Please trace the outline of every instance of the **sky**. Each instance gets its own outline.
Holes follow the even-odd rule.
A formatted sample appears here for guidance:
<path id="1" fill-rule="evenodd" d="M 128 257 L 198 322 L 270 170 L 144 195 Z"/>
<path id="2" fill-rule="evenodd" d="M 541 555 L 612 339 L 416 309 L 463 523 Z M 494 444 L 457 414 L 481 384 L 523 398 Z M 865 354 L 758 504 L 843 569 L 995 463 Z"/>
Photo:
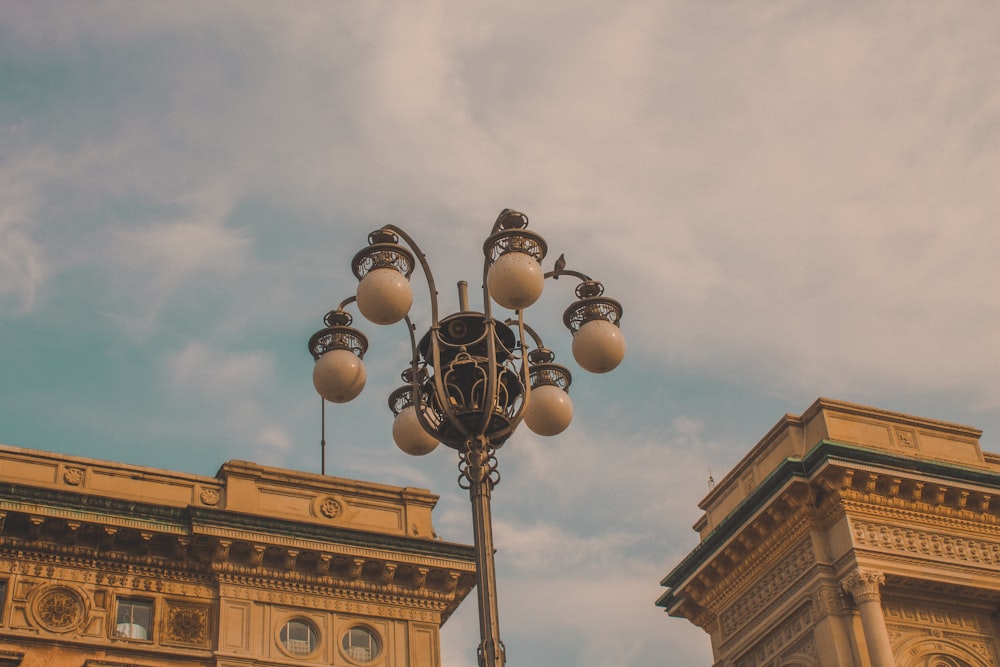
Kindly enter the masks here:
<path id="1" fill-rule="evenodd" d="M 327 311 L 355 292 L 350 260 L 372 230 L 391 223 L 408 231 L 428 258 L 444 314 L 458 309 L 456 281 L 468 280 L 477 306 L 484 240 L 501 208 L 522 210 L 549 245 L 546 270 L 560 253 L 623 304 L 628 357 L 612 374 L 592 375 L 575 366 L 560 315 L 574 297 L 570 280 L 549 281 L 527 320 L 573 374 L 574 423 L 561 435 L 543 439 L 522 427 L 499 452 L 501 481 L 493 494 L 501 628 L 510 664 L 644 667 L 712 664 L 707 634 L 656 607 L 660 580 L 697 542 L 698 502 L 785 413 L 800 414 L 820 395 L 982 428 L 984 449 L 1000 452 L 1000 264 L 1000 5 L 992 2 L 562 2 L 61 2 L 0 0 L 0 443 L 207 475 L 231 458 L 319 473 L 320 405 L 305 344 Z M 443 540 L 471 543 L 471 513 L 451 449 L 411 458 L 393 446 L 387 399 L 409 357 L 405 326 L 372 326 L 355 312 L 355 322 L 370 338 L 367 388 L 355 402 L 327 408 L 327 474 L 428 489 L 440 495 L 434 523 Z M 478 631 L 474 596 L 443 627 L 444 667 L 473 667 Z M 413 319 L 420 329 L 430 324 L 425 279 L 416 273 Z"/>

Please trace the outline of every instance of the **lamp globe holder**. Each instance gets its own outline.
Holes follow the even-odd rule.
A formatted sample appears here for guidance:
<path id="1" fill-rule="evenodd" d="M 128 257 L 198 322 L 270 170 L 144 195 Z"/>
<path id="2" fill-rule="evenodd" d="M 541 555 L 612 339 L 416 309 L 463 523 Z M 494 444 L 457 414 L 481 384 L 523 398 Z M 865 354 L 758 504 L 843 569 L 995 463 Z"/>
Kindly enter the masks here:
<path id="1" fill-rule="evenodd" d="M 600 281 L 586 280 L 577 285 L 576 292 L 579 299 L 567 308 L 563 317 L 564 323 L 573 335 L 572 352 L 577 363 L 586 370 L 593 373 L 606 373 L 617 367 L 625 357 L 626 345 L 624 337 L 620 330 L 620 322 L 623 312 L 621 304 L 616 300 L 603 296 L 604 288 Z"/>
<path id="2" fill-rule="evenodd" d="M 485 242 L 483 248 L 489 266 L 486 283 L 489 294 L 500 306 L 510 310 L 522 310 L 535 303 L 543 291 L 545 275 L 541 267 L 541 262 L 547 254 L 547 244 L 541 236 L 526 229 L 529 220 L 525 214 L 505 208 L 499 215 L 494 227 L 495 231 Z"/>
<path id="3" fill-rule="evenodd" d="M 572 378 L 569 370 L 564 366 L 554 363 L 555 354 L 550 350 L 541 346 L 529 353 L 531 391 L 524 414 L 524 422 L 534 433 L 544 436 L 553 436 L 562 432 L 569 426 L 573 416 L 573 406 L 568 391 Z"/>
<path id="4" fill-rule="evenodd" d="M 438 447 L 439 440 L 436 434 L 436 424 L 440 422 L 439 416 L 431 414 L 430 408 L 423 402 L 422 408 L 419 412 L 413 398 L 412 371 L 408 369 L 402 374 L 404 380 L 411 383 L 400 387 L 391 393 L 388 400 L 390 409 L 394 415 L 392 430 L 393 440 L 399 449 L 412 456 L 424 456 Z"/>
<path id="5" fill-rule="evenodd" d="M 362 332 L 350 326 L 352 322 L 352 316 L 339 308 L 327 313 L 323 320 L 327 326 L 313 334 L 309 339 L 308 348 L 315 361 L 313 372 L 313 383 L 317 391 L 325 400 L 335 403 L 343 403 L 351 401 L 360 394 L 366 383 L 366 372 L 363 359 L 368 347 L 368 340 Z"/>
<path id="6" fill-rule="evenodd" d="M 384 325 L 395 324 L 406 316 L 413 302 L 413 292 L 409 280 L 415 262 L 413 254 L 406 248 L 398 243 L 399 239 L 395 233 L 385 229 L 378 229 L 369 234 L 369 246 L 358 252 L 352 260 L 352 269 L 359 282 L 356 295 L 358 308 L 364 317 L 375 324 Z"/>

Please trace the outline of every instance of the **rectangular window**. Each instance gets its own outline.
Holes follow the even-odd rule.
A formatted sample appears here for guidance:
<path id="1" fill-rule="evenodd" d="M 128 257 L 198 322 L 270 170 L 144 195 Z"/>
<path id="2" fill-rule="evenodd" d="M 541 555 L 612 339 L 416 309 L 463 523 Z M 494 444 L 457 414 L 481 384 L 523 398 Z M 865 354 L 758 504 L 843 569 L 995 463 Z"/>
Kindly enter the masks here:
<path id="1" fill-rule="evenodd" d="M 114 636 L 123 638 L 145 640 L 151 639 L 152 631 L 153 601 L 147 599 L 127 598 L 118 598 Z"/>
<path id="2" fill-rule="evenodd" d="M 0 579 L 0 623 L 3 623 L 4 619 L 4 611 L 6 604 L 7 580 Z"/>

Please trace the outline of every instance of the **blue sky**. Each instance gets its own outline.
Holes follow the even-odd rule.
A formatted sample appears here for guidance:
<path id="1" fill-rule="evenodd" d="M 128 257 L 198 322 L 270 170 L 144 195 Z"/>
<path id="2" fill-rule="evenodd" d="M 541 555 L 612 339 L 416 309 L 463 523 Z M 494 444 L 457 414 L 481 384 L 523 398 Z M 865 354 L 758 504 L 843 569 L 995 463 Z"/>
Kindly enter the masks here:
<path id="1" fill-rule="evenodd" d="M 697 3 L 693 2 L 271 3 L 255 2 L 61 3 L 0 1 L 0 443 L 211 475 L 229 458 L 319 471 L 319 406 L 305 344 L 325 313 L 356 288 L 348 263 L 373 229 L 392 222 L 415 236 L 433 266 L 445 313 L 457 308 L 456 280 L 480 284 L 482 242 L 500 208 L 522 209 L 555 256 L 602 281 L 623 306 L 628 356 L 618 371 L 594 377 L 573 366 L 560 314 L 573 295 L 568 281 L 550 282 L 528 320 L 574 373 L 575 423 L 558 438 L 541 439 L 523 428 L 500 453 L 502 480 L 494 495 L 502 632 L 512 664 L 622 665 L 711 664 L 708 640 L 700 630 L 655 608 L 659 580 L 697 541 L 691 528 L 710 473 L 721 478 L 785 412 L 799 413 L 820 395 L 977 426 L 987 449 L 1000 452 L 1000 295 L 1000 187 L 1000 7 L 990 2 Z M 469 509 L 450 450 L 410 459 L 392 445 L 386 400 L 408 358 L 405 330 L 361 324 L 371 339 L 366 392 L 353 403 L 328 409 L 329 473 L 430 489 L 441 495 L 435 525 L 446 540 L 471 541 Z M 476 605 L 471 599 L 444 628 L 444 665 L 475 665 Z M 424 326 L 427 298 L 418 288 L 414 320 Z"/>

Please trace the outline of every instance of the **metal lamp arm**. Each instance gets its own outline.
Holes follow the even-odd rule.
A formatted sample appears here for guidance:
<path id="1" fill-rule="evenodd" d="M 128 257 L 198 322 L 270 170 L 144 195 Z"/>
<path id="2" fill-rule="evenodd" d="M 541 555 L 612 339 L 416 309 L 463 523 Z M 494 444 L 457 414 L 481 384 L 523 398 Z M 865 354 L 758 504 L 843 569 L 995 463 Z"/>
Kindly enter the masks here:
<path id="1" fill-rule="evenodd" d="M 563 275 L 569 275 L 577 278 L 582 282 L 592 281 L 592 278 L 585 274 L 571 269 L 559 268 L 545 273 L 544 276 L 545 279 L 551 278 L 556 279 Z"/>
<path id="2" fill-rule="evenodd" d="M 430 349 L 433 366 L 436 370 L 433 379 L 437 395 L 443 398 L 447 396 L 442 379 L 440 349 L 438 342 L 439 318 L 438 294 L 432 272 L 424 254 L 414 239 L 399 227 L 391 224 L 382 227 L 396 234 L 409 246 L 420 265 L 427 284 L 431 306 Z M 428 433 L 433 433 L 434 429 L 427 426 L 426 416 L 422 414 L 422 395 L 417 368 L 419 354 L 414 333 L 415 327 L 407 314 L 404 319 L 407 324 L 411 345 L 412 396 L 417 409 L 418 420 Z M 467 429 L 457 417 L 447 400 L 440 400 L 440 407 L 446 419 L 456 428 L 467 437 L 471 437 Z"/>

